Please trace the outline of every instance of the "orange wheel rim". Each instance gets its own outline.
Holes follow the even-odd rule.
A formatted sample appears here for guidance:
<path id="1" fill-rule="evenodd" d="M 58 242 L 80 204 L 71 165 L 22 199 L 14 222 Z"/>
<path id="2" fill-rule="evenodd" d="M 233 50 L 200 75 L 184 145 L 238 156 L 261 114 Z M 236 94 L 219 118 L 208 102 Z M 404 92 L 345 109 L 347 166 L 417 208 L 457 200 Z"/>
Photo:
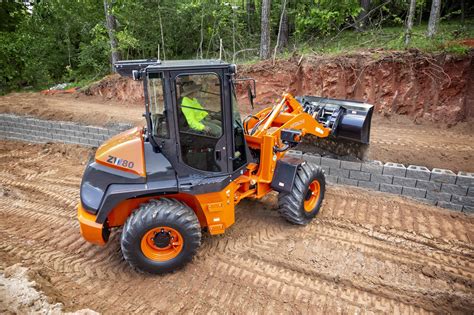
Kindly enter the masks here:
<path id="1" fill-rule="evenodd" d="M 141 249 L 144 255 L 148 258 L 155 261 L 167 261 L 176 257 L 177 257 L 182 250 L 183 246 L 183 239 L 181 235 L 178 231 L 174 229 L 169 227 L 164 226 L 162 227 L 157 227 L 150 230 L 142 237 L 141 244 Z"/>
<path id="2" fill-rule="evenodd" d="M 318 181 L 314 180 L 309 186 L 308 191 L 306 197 L 304 201 L 304 210 L 307 212 L 312 212 L 314 209 L 319 199 L 320 193 L 320 185 Z"/>

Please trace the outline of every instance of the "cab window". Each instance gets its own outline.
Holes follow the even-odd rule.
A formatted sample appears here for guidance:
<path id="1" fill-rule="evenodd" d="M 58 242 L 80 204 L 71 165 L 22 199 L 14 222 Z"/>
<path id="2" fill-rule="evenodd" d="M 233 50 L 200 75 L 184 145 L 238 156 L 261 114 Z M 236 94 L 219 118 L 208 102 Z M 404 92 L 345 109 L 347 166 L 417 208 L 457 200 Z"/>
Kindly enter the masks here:
<path id="1" fill-rule="evenodd" d="M 169 128 L 166 113 L 164 101 L 163 85 L 163 81 L 161 77 L 161 73 L 150 73 L 148 79 L 148 87 L 149 109 L 151 117 L 153 136 L 164 138 L 169 138 Z"/>
<path id="2" fill-rule="evenodd" d="M 219 172 L 221 170 L 216 160 L 220 158 L 220 151 L 216 152 L 216 144 L 223 134 L 223 126 L 221 96 L 221 84 L 219 76 L 213 73 L 199 74 L 181 75 L 176 77 L 177 110 L 179 137 L 181 148 L 181 153 L 183 161 L 191 167 L 201 170 L 213 172 Z"/>

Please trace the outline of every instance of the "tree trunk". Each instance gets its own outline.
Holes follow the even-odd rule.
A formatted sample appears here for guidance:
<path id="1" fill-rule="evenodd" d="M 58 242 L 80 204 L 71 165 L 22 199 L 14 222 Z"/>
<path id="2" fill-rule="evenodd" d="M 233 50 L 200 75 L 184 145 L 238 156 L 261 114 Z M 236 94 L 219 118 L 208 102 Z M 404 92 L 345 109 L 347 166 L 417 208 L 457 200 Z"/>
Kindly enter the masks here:
<path id="1" fill-rule="evenodd" d="M 115 39 L 116 21 L 115 16 L 111 14 L 110 9 L 111 9 L 111 5 L 109 4 L 108 0 L 104 0 L 104 8 L 106 20 L 106 25 L 108 32 L 110 45 L 111 47 L 111 60 L 112 72 L 114 72 L 114 64 L 121 59 L 120 54 L 120 53 L 117 48 L 118 48 L 118 44 L 116 38 Z"/>
<path id="2" fill-rule="evenodd" d="M 246 8 L 247 14 L 247 22 L 248 30 L 249 34 L 252 34 L 253 30 L 253 25 L 255 10 L 255 0 L 247 0 Z"/>
<path id="3" fill-rule="evenodd" d="M 409 11 L 406 28 L 405 37 L 405 46 L 408 46 L 410 41 L 411 34 L 413 26 L 413 22 L 416 8 L 416 0 L 410 0 L 410 4 Z"/>
<path id="4" fill-rule="evenodd" d="M 270 39 L 271 41 L 270 34 L 270 16 L 271 0 L 262 0 L 262 5 L 261 28 L 261 32 L 260 55 L 260 59 L 268 59 L 270 56 Z"/>
<path id="5" fill-rule="evenodd" d="M 463 0 L 461 0 L 461 24 L 464 25 L 465 21 L 465 1 Z"/>
<path id="6" fill-rule="evenodd" d="M 428 24 L 428 28 L 427 35 L 429 38 L 433 38 L 437 31 L 437 29 L 439 21 L 441 4 L 441 0 L 433 0 L 432 3 L 429 20 Z"/>
<path id="7" fill-rule="evenodd" d="M 282 50 L 288 45 L 289 33 L 288 17 L 287 13 L 286 4 L 287 0 L 282 0 L 282 14 L 280 24 L 279 34 L 278 41 L 278 50 Z"/>
<path id="8" fill-rule="evenodd" d="M 356 28 L 358 31 L 362 31 L 365 29 L 367 21 L 366 22 L 367 12 L 368 14 L 370 8 L 371 0 L 360 0 L 360 4 L 362 9 L 357 18 Z"/>

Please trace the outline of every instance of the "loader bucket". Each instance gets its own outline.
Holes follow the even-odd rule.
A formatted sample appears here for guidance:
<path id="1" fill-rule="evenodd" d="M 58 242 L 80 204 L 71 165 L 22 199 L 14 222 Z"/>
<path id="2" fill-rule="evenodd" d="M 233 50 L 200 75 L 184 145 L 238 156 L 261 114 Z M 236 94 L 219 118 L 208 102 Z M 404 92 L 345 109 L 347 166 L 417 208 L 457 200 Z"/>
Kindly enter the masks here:
<path id="1" fill-rule="evenodd" d="M 326 127 L 331 129 L 331 135 L 337 138 L 347 139 L 353 141 L 368 144 L 370 139 L 370 129 L 373 110 L 373 105 L 356 101 L 317 97 L 318 96 L 305 96 L 296 98 L 301 104 L 306 112 L 311 115 Z"/>

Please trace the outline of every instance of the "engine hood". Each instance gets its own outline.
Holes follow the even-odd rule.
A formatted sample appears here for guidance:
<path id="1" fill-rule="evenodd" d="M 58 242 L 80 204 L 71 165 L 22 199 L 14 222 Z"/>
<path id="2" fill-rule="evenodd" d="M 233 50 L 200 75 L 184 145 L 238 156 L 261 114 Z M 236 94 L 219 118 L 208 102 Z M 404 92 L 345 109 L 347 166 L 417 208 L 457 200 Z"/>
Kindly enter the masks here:
<path id="1" fill-rule="evenodd" d="M 103 165 L 123 171 L 129 172 L 142 177 L 146 177 L 146 171 L 144 153 L 144 149 L 143 128 L 136 127 L 123 132 L 113 137 L 104 143 L 97 149 L 95 157 L 96 162 Z"/>

